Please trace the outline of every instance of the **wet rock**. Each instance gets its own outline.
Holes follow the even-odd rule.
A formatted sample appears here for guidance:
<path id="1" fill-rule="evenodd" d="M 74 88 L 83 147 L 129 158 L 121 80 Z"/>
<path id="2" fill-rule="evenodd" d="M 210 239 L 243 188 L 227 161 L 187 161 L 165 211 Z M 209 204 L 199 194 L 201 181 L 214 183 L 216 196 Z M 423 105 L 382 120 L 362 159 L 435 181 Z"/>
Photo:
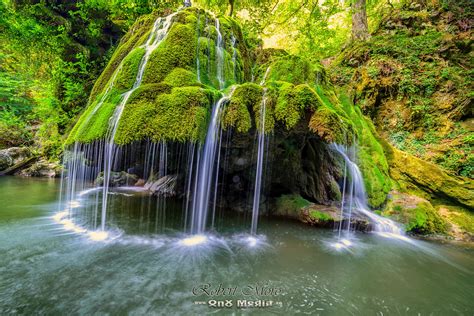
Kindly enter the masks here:
<path id="1" fill-rule="evenodd" d="M 137 182 L 138 178 L 135 174 L 130 174 L 124 171 L 120 171 L 122 172 L 111 172 L 109 182 L 109 186 L 114 187 L 128 185 L 133 185 Z M 103 185 L 104 181 L 104 175 L 101 171 L 95 181 L 96 185 Z"/>
<path id="2" fill-rule="evenodd" d="M 405 228 L 407 232 L 424 235 L 433 234 L 444 234 L 447 228 L 445 220 L 440 215 L 431 203 L 426 199 L 413 195 L 396 191 L 392 191 L 391 196 L 382 214 L 391 218 L 398 222 L 405 224 Z"/>
<path id="3" fill-rule="evenodd" d="M 32 156 L 31 150 L 29 148 L 25 147 L 11 147 L 11 148 L 0 150 L 0 171 L 4 170 L 14 165 L 18 164 Z"/>
<path id="4" fill-rule="evenodd" d="M 145 184 L 145 189 L 149 190 L 153 195 L 167 197 L 173 197 L 177 195 L 177 185 L 178 175 L 168 175 L 163 177 L 162 177 L 155 181 L 150 181 Z"/>
<path id="5" fill-rule="evenodd" d="M 368 231 L 372 229 L 369 219 L 362 215 L 353 213 L 350 218 L 341 217 L 340 208 L 335 205 L 324 205 L 312 203 L 298 195 L 292 194 L 294 195 L 283 195 L 276 200 L 273 214 L 282 217 L 295 219 L 309 225 L 319 227 L 328 228 L 347 227 L 349 219 L 351 228 L 360 231 Z"/>
<path id="6" fill-rule="evenodd" d="M 320 205 L 316 204 L 311 204 L 300 211 L 298 219 L 302 222 L 312 226 L 330 228 L 336 228 L 341 227 L 346 229 L 350 220 L 350 228 L 359 231 L 370 231 L 372 228 L 371 224 L 368 218 L 361 214 L 353 213 L 350 218 L 345 217 L 341 217 L 340 211 L 339 207 L 335 206 Z"/>
<path id="7" fill-rule="evenodd" d="M 61 175 L 62 167 L 59 163 L 53 162 L 49 162 L 46 160 L 40 160 L 27 168 L 20 171 L 19 175 L 23 176 L 42 177 L 51 177 L 49 178 L 58 177 Z"/>
<path id="8" fill-rule="evenodd" d="M 8 154 L 3 151 L 0 151 L 0 171 L 8 168 L 13 165 L 13 159 Z"/>
<path id="9" fill-rule="evenodd" d="M 147 182 L 143 179 L 138 179 L 138 180 L 134 185 L 134 186 L 141 187 L 145 185 L 146 183 Z"/>

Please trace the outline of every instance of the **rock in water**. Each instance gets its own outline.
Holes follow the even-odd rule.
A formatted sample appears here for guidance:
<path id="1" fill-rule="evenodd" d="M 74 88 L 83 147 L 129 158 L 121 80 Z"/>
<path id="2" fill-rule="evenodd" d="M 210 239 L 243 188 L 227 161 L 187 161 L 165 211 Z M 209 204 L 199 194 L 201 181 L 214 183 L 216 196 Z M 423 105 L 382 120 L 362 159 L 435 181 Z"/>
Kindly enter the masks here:
<path id="1" fill-rule="evenodd" d="M 177 189 L 176 191 L 178 175 L 168 175 L 163 177 L 162 177 L 155 181 L 150 181 L 145 184 L 145 188 L 150 191 L 154 195 L 168 197 L 172 197 L 177 195 Z"/>
<path id="2" fill-rule="evenodd" d="M 115 187 L 127 185 L 133 185 L 137 182 L 138 178 L 136 175 L 127 173 L 126 171 L 116 172 L 112 171 L 110 175 L 109 182 L 109 186 L 111 187 Z M 103 185 L 104 181 L 104 176 L 103 172 L 101 172 L 96 179 L 95 182 L 98 186 Z"/>

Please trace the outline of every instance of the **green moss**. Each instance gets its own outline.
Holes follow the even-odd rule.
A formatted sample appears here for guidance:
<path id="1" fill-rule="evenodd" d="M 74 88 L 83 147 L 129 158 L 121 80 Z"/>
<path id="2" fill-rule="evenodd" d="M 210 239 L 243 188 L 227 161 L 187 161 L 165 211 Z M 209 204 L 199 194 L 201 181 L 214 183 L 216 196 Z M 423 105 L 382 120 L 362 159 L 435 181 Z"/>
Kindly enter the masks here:
<path id="1" fill-rule="evenodd" d="M 173 87 L 181 87 L 194 85 L 198 85 L 196 74 L 191 71 L 181 68 L 174 68 L 166 77 L 163 82 Z"/>
<path id="2" fill-rule="evenodd" d="M 233 92 L 231 96 L 230 101 L 225 110 L 223 115 L 222 124 L 223 128 L 234 127 L 239 133 L 245 133 L 249 131 L 252 126 L 250 111 L 255 111 L 255 107 L 259 107 L 262 101 L 263 91 L 261 86 L 251 83 L 245 83 L 245 84 L 238 86 Z"/>
<path id="3" fill-rule="evenodd" d="M 369 203 L 372 207 L 376 208 L 383 204 L 389 191 L 392 186 L 391 180 L 389 176 L 389 169 L 384 150 L 376 137 L 376 132 L 372 123 L 367 119 L 363 115 L 358 107 L 354 106 L 346 95 L 341 94 L 339 98 L 341 102 L 342 107 L 350 119 L 353 125 L 357 136 L 358 150 L 358 164 L 364 178 L 364 182 L 369 199 Z"/>
<path id="4" fill-rule="evenodd" d="M 121 96 L 114 88 L 101 104 L 101 96 L 99 96 L 95 102 L 89 106 L 74 127 L 66 141 L 66 145 L 76 142 L 88 143 L 95 140 L 105 137 L 109 124 L 109 119 L 112 115 L 117 105 L 120 102 Z"/>
<path id="5" fill-rule="evenodd" d="M 301 210 L 303 208 L 310 205 L 310 202 L 298 195 L 293 194 L 291 195 L 282 195 L 277 199 L 276 204 L 275 215 L 283 216 L 287 216 L 291 217 L 298 218 Z"/>
<path id="6" fill-rule="evenodd" d="M 348 119 L 343 116 L 339 115 L 333 110 L 329 108 L 324 106 L 319 108 L 311 117 L 309 124 L 309 128 L 327 143 L 333 143 L 344 144 L 352 142 L 352 137 L 354 133 L 352 123 Z"/>
<path id="7" fill-rule="evenodd" d="M 438 208 L 442 208 L 446 211 L 445 215 L 448 221 L 459 227 L 463 230 L 471 234 L 474 234 L 474 213 L 461 207 L 449 205 L 442 205 Z"/>
<path id="8" fill-rule="evenodd" d="M 446 233 L 447 229 L 446 223 L 431 204 L 425 200 L 421 200 L 412 205 L 399 204 L 404 202 L 402 201 L 396 201 L 391 205 L 389 205 L 387 210 L 382 214 L 389 215 L 405 225 L 405 231 L 420 234 L 434 234 L 436 233 L 441 234 Z"/>
<path id="9" fill-rule="evenodd" d="M 140 47 L 136 48 L 127 55 L 123 61 L 119 69 L 116 77 L 114 86 L 118 91 L 123 92 L 131 89 L 136 80 L 137 75 L 142 58 L 145 53 L 145 49 Z"/>
<path id="10" fill-rule="evenodd" d="M 334 219 L 329 215 L 325 213 L 315 210 L 310 210 L 309 212 L 309 216 L 311 220 L 314 220 L 320 222 L 325 222 L 334 221 Z"/>
<path id="11" fill-rule="evenodd" d="M 289 129 L 295 126 L 301 118 L 306 110 L 315 111 L 319 104 L 317 96 L 313 89 L 306 84 L 297 85 L 297 86 L 289 83 L 285 83 L 281 85 L 275 108 L 275 119 L 282 122 Z"/>
<path id="12" fill-rule="evenodd" d="M 191 24 L 186 24 L 174 23 L 165 39 L 152 53 L 147 64 L 143 80 L 143 83 L 158 83 L 164 80 L 169 73 L 175 68 L 182 68 L 191 70 L 195 69 L 196 42 L 195 37 L 195 25 Z"/>
<path id="13" fill-rule="evenodd" d="M 206 133 L 209 109 L 214 100 L 214 91 L 203 89 L 199 87 L 183 87 L 173 88 L 170 93 L 166 93 L 163 85 L 160 86 L 164 93 L 153 96 L 157 86 L 155 85 L 145 85 L 141 90 L 126 106 L 119 124 L 115 142 L 119 144 L 126 144 L 134 141 L 148 138 L 156 142 L 161 141 L 193 141 L 202 140 Z"/>

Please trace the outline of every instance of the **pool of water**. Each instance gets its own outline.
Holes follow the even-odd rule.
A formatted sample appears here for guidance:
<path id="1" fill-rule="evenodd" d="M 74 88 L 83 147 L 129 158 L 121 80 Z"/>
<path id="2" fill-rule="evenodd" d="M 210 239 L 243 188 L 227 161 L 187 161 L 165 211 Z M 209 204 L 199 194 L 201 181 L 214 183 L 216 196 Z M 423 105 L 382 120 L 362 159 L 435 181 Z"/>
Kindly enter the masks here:
<path id="1" fill-rule="evenodd" d="M 287 221 L 263 218 L 259 225 L 259 237 L 253 240 L 244 234 L 250 227 L 250 217 L 220 214 L 219 229 L 203 243 L 183 242 L 180 204 L 170 208 L 172 214 L 154 214 L 155 207 L 147 207 L 125 195 L 118 195 L 110 215 L 118 233 L 104 241 L 93 241 L 85 235 L 66 230 L 51 217 L 58 212 L 57 199 L 60 181 L 54 180 L 1 177 L 0 183 L 0 314 L 147 314 L 186 315 L 207 313 L 281 315 L 304 314 L 337 315 L 471 315 L 474 311 L 474 249 L 466 246 L 418 241 L 405 242 L 370 234 L 355 234 L 350 247 L 339 249 L 333 247 L 334 231 L 316 229 Z M 243 308 L 244 300 L 248 302 L 261 301 L 272 306 Z M 168 220 L 176 224 L 163 226 Z M 125 225 L 127 217 L 132 225 Z M 121 224 L 129 228 L 119 229 Z"/>

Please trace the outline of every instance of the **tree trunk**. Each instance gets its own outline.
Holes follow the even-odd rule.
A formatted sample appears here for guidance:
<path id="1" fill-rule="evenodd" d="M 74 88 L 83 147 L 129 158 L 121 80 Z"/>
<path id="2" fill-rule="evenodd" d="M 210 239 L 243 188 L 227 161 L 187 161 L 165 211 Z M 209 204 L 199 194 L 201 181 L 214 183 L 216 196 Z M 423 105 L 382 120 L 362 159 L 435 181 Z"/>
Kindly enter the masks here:
<path id="1" fill-rule="evenodd" d="M 231 16 L 233 16 L 234 6 L 234 0 L 229 0 L 230 9 L 229 16 L 233 17 Z"/>
<path id="2" fill-rule="evenodd" d="M 367 15 L 366 10 L 366 0 L 353 0 L 352 7 L 352 40 L 367 40 L 370 36 L 368 29 Z"/>

